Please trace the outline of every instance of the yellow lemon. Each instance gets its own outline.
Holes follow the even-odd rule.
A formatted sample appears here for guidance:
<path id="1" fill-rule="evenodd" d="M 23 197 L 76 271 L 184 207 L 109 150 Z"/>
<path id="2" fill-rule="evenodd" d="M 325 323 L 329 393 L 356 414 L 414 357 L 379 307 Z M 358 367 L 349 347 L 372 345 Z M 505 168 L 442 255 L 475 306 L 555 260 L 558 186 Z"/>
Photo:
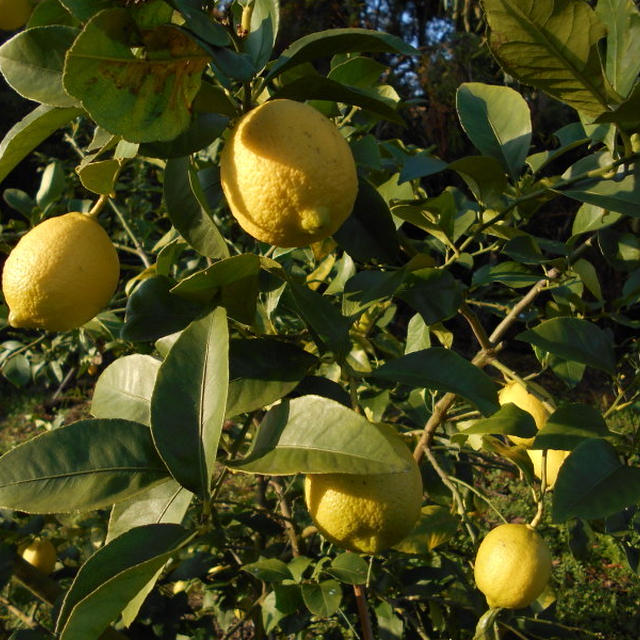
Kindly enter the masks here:
<path id="1" fill-rule="evenodd" d="M 15 327 L 40 328 L 56 331 L 63 331 L 78 327 L 92 318 L 108 303 L 116 288 L 119 275 L 119 263 L 117 253 L 108 235 L 96 220 L 82 213 L 73 212 L 46 220 L 24 235 L 6 260 L 2 276 L 2 288 L 9 311 L 9 323 Z"/>
<path id="2" fill-rule="evenodd" d="M 490 531 L 479 546 L 475 561 L 474 574 L 477 587 L 485 596 L 490 607 L 496 607 L 516 609 L 528 606 L 543 592 L 551 576 L 552 564 L 551 554 L 545 542 L 533 528 L 524 524 L 503 524 Z"/>
<path id="3" fill-rule="evenodd" d="M 392 443 L 397 452 L 407 460 L 408 470 L 401 472 L 366 475 L 354 474 L 311 474 L 306 476 L 304 486 L 306 505 L 317 528 L 329 541 L 343 548 L 358 552 L 376 553 L 397 543 L 411 532 L 420 514 L 423 493 L 422 480 L 418 466 L 407 447 L 397 438 L 393 438 Z"/>
<path id="4" fill-rule="evenodd" d="M 284 98 L 264 103 L 246 114 L 239 120 L 222 152 L 220 166 L 222 187 L 231 211 L 243 229 L 258 240 L 282 247 L 304 246 L 328 237 L 340 227 L 352 211 L 358 187 L 355 163 L 350 148 L 333 123 L 309 105 Z"/>
<path id="5" fill-rule="evenodd" d="M 24 25 L 28 20 L 32 11 L 32 6 L 30 0 L 0 0 L 0 29 L 11 31 L 18 29 Z"/>
<path id="6" fill-rule="evenodd" d="M 508 384 L 499 392 L 498 397 L 500 405 L 512 403 L 521 409 L 531 414 L 535 422 L 537 429 L 541 429 L 549 416 L 549 412 L 538 398 L 534 395 L 528 392 L 524 386 L 516 381 Z M 533 444 L 534 438 L 525 438 L 509 435 L 509 439 L 516 444 L 529 447 Z"/>
<path id="7" fill-rule="evenodd" d="M 20 554 L 27 562 L 35 567 L 45 574 L 48 575 L 53 572 L 56 562 L 56 550 L 52 543 L 47 538 L 38 538 L 20 549 Z"/>
<path id="8" fill-rule="evenodd" d="M 547 453 L 546 474 L 546 483 L 548 489 L 552 489 L 555 484 L 560 468 L 571 451 L 559 450 L 554 450 L 550 449 Z M 533 464 L 535 474 L 537 478 L 541 478 L 542 466 L 542 450 L 526 450 Z"/>

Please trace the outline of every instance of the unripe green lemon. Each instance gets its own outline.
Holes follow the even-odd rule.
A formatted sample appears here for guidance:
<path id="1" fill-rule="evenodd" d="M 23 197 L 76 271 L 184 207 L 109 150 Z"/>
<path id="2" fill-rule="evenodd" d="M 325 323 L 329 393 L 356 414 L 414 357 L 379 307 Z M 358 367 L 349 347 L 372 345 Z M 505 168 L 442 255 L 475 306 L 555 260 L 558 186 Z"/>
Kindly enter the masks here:
<path id="1" fill-rule="evenodd" d="M 328 237 L 340 227 L 352 211 L 358 187 L 355 163 L 350 148 L 334 124 L 310 105 L 286 99 L 278 99 L 264 103 L 247 113 L 239 120 L 223 150 L 220 163 L 221 182 L 230 210 L 243 229 L 258 240 L 282 247 L 304 246 Z"/>
<path id="2" fill-rule="evenodd" d="M 29 18 L 33 8 L 30 0 L 0 0 L 0 29 L 11 31 L 18 29 L 25 25 Z"/>
<path id="3" fill-rule="evenodd" d="M 392 441 L 397 452 L 407 459 L 408 469 L 402 472 L 366 475 L 337 473 L 331 474 L 311 474 L 306 476 L 304 485 L 306 505 L 315 524 L 324 537 L 340 547 L 354 551 L 374 554 L 394 545 L 410 533 L 419 517 L 423 494 L 422 480 L 418 466 L 405 444 L 396 437 Z"/>
<path id="4" fill-rule="evenodd" d="M 541 429 L 544 425 L 549 415 L 549 412 L 538 398 L 534 395 L 528 392 L 524 386 L 518 382 L 515 381 L 508 384 L 499 391 L 498 398 L 501 405 L 512 403 L 521 409 L 531 414 L 535 422 L 537 429 Z M 530 447 L 533 443 L 535 437 L 526 438 L 510 435 L 507 437 L 516 444 L 526 447 Z"/>
<path id="5" fill-rule="evenodd" d="M 9 311 L 9 322 L 13 327 L 41 328 L 53 331 L 64 331 L 78 327 L 94 317 L 109 301 L 116 288 L 119 276 L 119 263 L 117 253 L 108 235 L 96 220 L 80 212 L 72 212 L 45 220 L 22 237 L 5 262 L 2 277 L 2 288 Z"/>
<path id="6" fill-rule="evenodd" d="M 30 564 L 38 569 L 47 576 L 53 572 L 56 562 L 56 550 L 52 543 L 47 538 L 38 538 L 26 546 L 20 549 L 20 555 Z"/>
<path id="7" fill-rule="evenodd" d="M 524 524 L 502 524 L 490 531 L 479 546 L 475 561 L 474 574 L 477 587 L 486 596 L 489 606 L 513 609 L 523 608 L 531 604 L 543 592 L 551 576 L 552 562 L 551 554 L 545 542 L 533 528 Z"/>

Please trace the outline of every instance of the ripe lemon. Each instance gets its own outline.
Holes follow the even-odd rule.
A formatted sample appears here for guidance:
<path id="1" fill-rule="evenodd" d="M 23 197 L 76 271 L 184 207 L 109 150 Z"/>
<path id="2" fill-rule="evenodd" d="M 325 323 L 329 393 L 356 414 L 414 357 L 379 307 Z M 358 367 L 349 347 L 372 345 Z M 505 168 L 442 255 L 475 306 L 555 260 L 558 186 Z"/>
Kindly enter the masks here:
<path id="1" fill-rule="evenodd" d="M 546 483 L 548 489 L 552 489 L 555 484 L 560 468 L 571 451 L 557 450 L 550 449 L 547 453 L 546 474 Z M 542 450 L 526 450 L 532 462 L 534 468 L 534 472 L 537 478 L 541 478 L 542 466 Z"/>
<path id="2" fill-rule="evenodd" d="M 258 240 L 282 247 L 304 246 L 328 237 L 340 227 L 352 211 L 358 187 L 355 163 L 350 148 L 333 123 L 309 105 L 285 99 L 279 99 L 264 103 L 246 114 L 239 120 L 222 152 L 220 166 L 222 187 L 231 211 L 243 229 Z"/>
<path id="3" fill-rule="evenodd" d="M 526 607 L 534 601 L 544 590 L 551 576 L 552 562 L 551 554 L 545 542 L 533 528 L 524 524 L 503 524 L 490 531 L 479 546 L 475 561 L 474 574 L 477 587 L 485 596 L 490 607 L 497 607 L 515 609 Z"/>
<path id="4" fill-rule="evenodd" d="M 52 543 L 47 538 L 38 538 L 20 549 L 20 554 L 27 562 L 35 567 L 48 576 L 53 572 L 56 562 L 56 550 Z"/>
<path id="5" fill-rule="evenodd" d="M 2 276 L 2 287 L 6 302 L 9 307 L 9 323 L 15 327 L 40 328 L 56 331 L 63 331 L 78 327 L 92 318 L 106 305 L 116 289 L 119 275 L 119 263 L 117 253 L 108 235 L 96 220 L 82 213 L 73 212 L 46 220 L 24 235 L 6 260 Z"/>
<path id="6" fill-rule="evenodd" d="M 534 395 L 528 392 L 523 385 L 516 381 L 508 384 L 498 393 L 499 404 L 503 405 L 509 403 L 513 403 L 521 409 L 531 414 L 534 419 L 537 429 L 541 429 L 549 416 L 549 412 L 538 398 Z M 533 443 L 534 437 L 528 438 L 524 438 L 517 436 L 509 435 L 508 438 L 515 444 L 521 445 L 525 447 L 530 447 Z"/>
<path id="7" fill-rule="evenodd" d="M 356 474 L 311 474 L 306 476 L 304 486 L 306 506 L 317 528 L 328 540 L 343 548 L 358 552 L 376 553 L 399 542 L 411 532 L 420 514 L 423 492 L 422 481 L 418 465 L 403 442 L 394 436 L 392 442 L 397 452 L 407 460 L 409 470 L 402 472 L 366 475 Z"/>
<path id="8" fill-rule="evenodd" d="M 0 29 L 11 31 L 18 29 L 24 25 L 28 20 L 32 11 L 32 6 L 30 0 L 0 0 Z"/>

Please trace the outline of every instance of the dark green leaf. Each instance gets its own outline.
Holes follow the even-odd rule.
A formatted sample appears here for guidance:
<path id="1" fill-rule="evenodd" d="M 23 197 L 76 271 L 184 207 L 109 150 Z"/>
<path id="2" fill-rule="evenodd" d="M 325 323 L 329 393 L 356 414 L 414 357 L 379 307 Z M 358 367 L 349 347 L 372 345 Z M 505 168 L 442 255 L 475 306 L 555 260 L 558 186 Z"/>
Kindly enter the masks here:
<path id="1" fill-rule="evenodd" d="M 121 331 L 121 337 L 126 340 L 139 341 L 152 341 L 182 329 L 205 310 L 203 306 L 183 299 L 169 292 L 175 283 L 169 278 L 162 276 L 157 276 L 144 280 L 135 290 L 128 300 L 126 310 L 125 323 Z"/>
<path id="2" fill-rule="evenodd" d="M 167 211 L 172 223 L 190 245 L 203 256 L 210 257 L 217 257 L 221 258 L 229 256 L 229 250 L 219 230 L 211 217 L 198 200 L 194 191 L 194 177 L 191 170 L 188 157 L 167 160 L 164 177 L 164 199 L 167 207 Z"/>
<path id="3" fill-rule="evenodd" d="M 510 287 L 517 288 L 529 287 L 536 283 L 541 277 L 533 272 L 526 266 L 517 262 L 507 261 L 498 264 L 494 266 L 489 265 L 485 265 L 474 272 L 472 282 L 473 286 L 482 286 L 497 282 L 504 284 Z"/>
<path id="4" fill-rule="evenodd" d="M 93 162 L 79 167 L 77 171 L 83 186 L 88 190 L 100 195 L 110 195 L 114 190 L 115 183 L 121 167 L 120 161 L 113 159 Z"/>
<path id="5" fill-rule="evenodd" d="M 61 3 L 60 0 L 41 0 L 34 8 L 26 26 L 31 27 L 35 27 L 53 25 L 77 26 L 78 22 Z"/>
<path id="6" fill-rule="evenodd" d="M 354 87 L 371 88 L 377 85 L 379 77 L 387 70 L 386 66 L 371 58 L 362 56 L 354 56 L 346 59 L 335 66 L 333 66 L 327 77 L 335 81 Z"/>
<path id="7" fill-rule="evenodd" d="M 397 452 L 398 443 L 390 439 L 387 428 L 371 423 L 364 417 L 336 402 L 319 396 L 303 396 L 289 401 L 285 400 L 267 413 L 254 440 L 253 448 L 244 459 L 228 466 L 251 473 L 260 473 L 272 475 L 285 475 L 299 473 L 356 473 L 365 474 L 404 471 L 407 467 L 407 460 Z"/>
<path id="8" fill-rule="evenodd" d="M 332 29 L 311 34 L 303 37 L 293 43 L 283 52 L 270 69 L 266 79 L 269 80 L 291 67 L 320 58 L 324 58 L 340 53 L 359 52 L 382 53 L 401 53 L 407 55 L 416 55 L 418 51 L 397 37 L 382 32 L 363 29 L 347 28 L 343 29 Z"/>
<path id="9" fill-rule="evenodd" d="M 0 460 L 0 505 L 6 508 L 16 509 L 31 513 L 56 513 L 103 508 L 128 497 L 166 478 L 168 474 L 153 445 L 148 427 L 130 421 L 117 419 L 97 419 L 80 421 L 42 434 L 7 452 Z"/>
<path id="10" fill-rule="evenodd" d="M 256 562 L 242 566 L 242 570 L 246 571 L 258 579 L 268 582 L 280 582 L 287 579 L 291 580 L 293 577 L 286 564 L 280 560 L 275 558 L 262 558 Z"/>
<path id="11" fill-rule="evenodd" d="M 64 87 L 68 94 L 78 99 L 96 123 L 132 142 L 148 142 L 173 139 L 187 128 L 191 119 L 190 107 L 200 87 L 201 74 L 210 59 L 204 50 L 175 25 L 165 25 L 137 33 L 137 29 L 128 11 L 124 9 L 111 9 L 99 13 L 89 21 L 67 54 L 63 79 Z M 135 57 L 131 46 L 144 47 L 147 55 Z"/>
<path id="12" fill-rule="evenodd" d="M 313 355 L 293 344 L 284 342 L 275 338 L 264 337 L 253 339 L 235 339 L 230 342 L 229 380 L 230 379 L 226 413 L 228 418 L 264 407 L 283 397 L 297 386 L 307 372 L 317 361 Z"/>
<path id="13" fill-rule="evenodd" d="M 531 414 L 510 402 L 505 404 L 495 413 L 488 418 L 482 419 L 477 421 L 470 427 L 463 430 L 462 433 L 467 434 L 493 434 L 512 435 L 524 438 L 529 438 L 535 436 L 537 432 L 536 424 Z"/>
<path id="14" fill-rule="evenodd" d="M 342 590 L 340 584 L 334 580 L 328 580 L 318 583 L 306 583 L 301 585 L 302 596 L 305 604 L 311 613 L 322 618 L 328 618 L 335 614 L 339 607 L 342 599 Z"/>
<path id="15" fill-rule="evenodd" d="M 159 370 L 151 401 L 151 430 L 156 447 L 174 477 L 186 488 L 202 497 L 206 497 L 209 493 L 226 407 L 229 371 L 228 366 L 228 331 L 226 314 L 220 306 L 207 316 L 194 322 L 183 331 L 167 355 Z"/>
<path id="16" fill-rule="evenodd" d="M 442 171 L 448 167 L 447 163 L 439 159 L 434 157 L 427 151 L 422 151 L 412 155 L 405 157 L 401 171 L 398 180 L 399 184 L 412 180 L 433 175 Z"/>
<path id="17" fill-rule="evenodd" d="M 357 273 L 346 282 L 344 289 L 342 309 L 344 314 L 353 320 L 374 304 L 392 297 L 401 285 L 406 275 L 404 271 L 400 270 L 386 272 L 370 270 Z"/>
<path id="18" fill-rule="evenodd" d="M 545 424 L 537 434 L 532 449 L 548 449 L 571 450 L 584 440 L 590 438 L 602 438 L 610 435 L 605 421 L 600 412 L 591 406 L 580 403 L 575 403 L 560 407 L 548 418 Z"/>
<path id="19" fill-rule="evenodd" d="M 560 317 L 545 321 L 533 329 L 525 331 L 517 335 L 516 339 L 524 341 L 543 349 L 564 359 L 582 363 L 589 366 L 611 372 L 615 371 L 615 358 L 613 342 L 611 335 L 592 323 L 583 319 L 566 317 Z"/>
<path id="20" fill-rule="evenodd" d="M 97 418 L 122 418 L 150 426 L 150 400 L 157 375 L 161 362 L 152 356 L 139 354 L 132 354 L 118 359 L 109 365 L 101 374 L 96 384 L 91 403 L 91 413 Z"/>
<path id="21" fill-rule="evenodd" d="M 52 106 L 63 107 L 77 106 L 77 101 L 66 93 L 62 86 L 62 77 L 65 55 L 79 32 L 76 28 L 64 26 L 46 26 L 28 29 L 19 33 L 0 47 L 0 70 L 11 87 L 23 97 Z"/>
<path id="22" fill-rule="evenodd" d="M 420 554 L 427 554 L 456 534 L 460 523 L 459 518 L 452 514 L 450 508 L 432 504 L 422 508 L 420 517 L 412 532 L 393 548 L 405 553 Z"/>
<path id="23" fill-rule="evenodd" d="M 11 170 L 35 148 L 55 131 L 68 123 L 82 113 L 82 110 L 75 108 L 59 108 L 40 105 L 11 128 L 0 143 L 0 181 L 4 180 Z"/>
<path id="24" fill-rule="evenodd" d="M 249 53 L 257 70 L 262 69 L 269 60 L 276 40 L 279 24 L 279 0 L 255 0 L 251 16 L 250 27 L 250 31 L 243 43 L 245 51 Z"/>
<path id="25" fill-rule="evenodd" d="M 504 70 L 522 82 L 543 90 L 587 115 L 596 116 L 608 109 L 608 103 L 597 46 L 598 41 L 605 35 L 605 27 L 588 4 L 574 1 L 557 2 L 552 0 L 484 0 L 484 6 L 489 27 L 489 46 Z"/>
<path id="26" fill-rule="evenodd" d="M 85 22 L 101 10 L 113 7 L 113 0 L 60 0 L 61 4 L 65 6 L 72 15 L 82 22 Z"/>
<path id="27" fill-rule="evenodd" d="M 523 97 L 512 88 L 501 86 L 491 86 L 483 83 L 471 82 L 460 85 L 457 92 L 457 109 L 462 126 L 474 145 L 483 155 L 495 158 L 515 178 L 519 177 L 530 146 L 532 132 L 529 108 Z"/>
<path id="28" fill-rule="evenodd" d="M 456 353 L 448 349 L 433 347 L 432 348 L 412 353 L 391 361 L 371 373 L 372 377 L 402 384 L 412 387 L 434 389 L 457 394 L 475 404 L 483 414 L 492 414 L 499 408 L 496 387 L 489 376 Z"/>
<path id="29" fill-rule="evenodd" d="M 231 40 L 227 31 L 219 22 L 212 20 L 210 15 L 202 8 L 202 3 L 194 2 L 191 0 L 169 0 L 171 5 L 179 11 L 185 19 L 185 26 L 202 40 L 206 43 L 220 47 L 230 44 Z"/>
<path id="30" fill-rule="evenodd" d="M 558 523 L 564 522 L 573 517 L 589 519 L 603 518 L 613 514 L 628 506 L 637 504 L 640 500 L 640 468 L 622 465 L 614 447 L 603 439 L 589 438 L 580 443 L 565 460 L 561 468 L 554 488 L 552 514 L 553 522 Z"/>
<path id="31" fill-rule="evenodd" d="M 56 624 L 56 630 L 60 635 L 61 640 L 85 640 L 98 637 L 111 622 L 116 619 L 127 604 L 166 562 L 189 538 L 191 534 L 176 524 L 154 524 L 137 528 L 125 533 L 93 554 L 80 569 L 64 598 Z"/>
<path id="32" fill-rule="evenodd" d="M 368 574 L 368 564 L 362 557 L 355 553 L 349 552 L 344 552 L 333 559 L 327 571 L 340 581 L 344 583 L 356 585 L 366 583 Z"/>
<path id="33" fill-rule="evenodd" d="M 485 207 L 500 208 L 504 206 L 504 194 L 508 187 L 508 183 L 502 166 L 498 160 L 492 157 L 478 156 L 467 156 L 449 164 L 448 168 L 454 170 L 463 178 L 476 200 Z"/>

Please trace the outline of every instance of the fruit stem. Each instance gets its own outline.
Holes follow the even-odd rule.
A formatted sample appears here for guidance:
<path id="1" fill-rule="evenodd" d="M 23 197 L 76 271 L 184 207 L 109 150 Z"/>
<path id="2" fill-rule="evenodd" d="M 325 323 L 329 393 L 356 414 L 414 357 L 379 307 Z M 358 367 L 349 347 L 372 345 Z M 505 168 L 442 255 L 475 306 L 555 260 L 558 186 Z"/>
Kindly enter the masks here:
<path id="1" fill-rule="evenodd" d="M 353 587 L 354 593 L 356 600 L 359 617 L 362 629 L 362 636 L 363 640 L 374 640 L 370 615 L 368 609 L 364 585 L 358 585 L 354 584 Z"/>
<path id="2" fill-rule="evenodd" d="M 535 529 L 539 524 L 543 515 L 544 509 L 544 498 L 547 488 L 547 459 L 548 449 L 542 450 L 541 469 L 540 476 L 541 474 L 541 483 L 540 492 L 537 501 L 537 510 L 535 515 L 530 524 L 531 527 Z"/>
<path id="3" fill-rule="evenodd" d="M 88 217 L 96 219 L 99 214 L 109 199 L 109 196 L 105 194 L 102 194 L 95 203 L 92 207 L 86 214 Z"/>

